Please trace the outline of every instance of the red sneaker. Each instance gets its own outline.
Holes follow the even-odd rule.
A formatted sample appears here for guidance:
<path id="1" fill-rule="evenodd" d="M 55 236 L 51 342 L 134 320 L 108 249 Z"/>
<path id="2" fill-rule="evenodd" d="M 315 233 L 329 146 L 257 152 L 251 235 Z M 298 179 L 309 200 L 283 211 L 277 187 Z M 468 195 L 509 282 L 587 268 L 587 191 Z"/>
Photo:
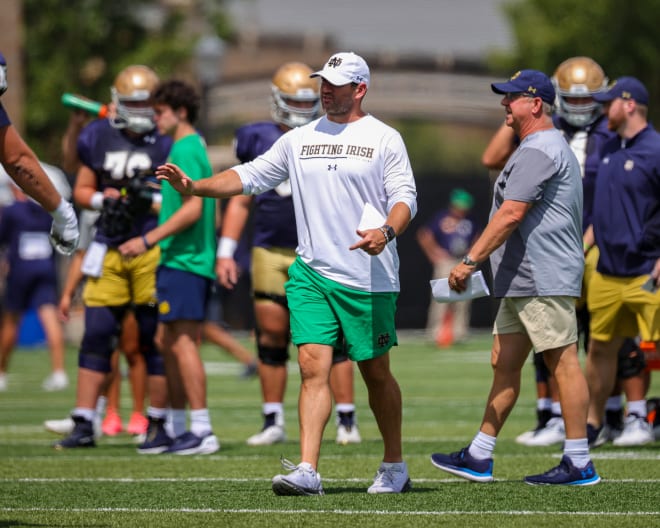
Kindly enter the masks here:
<path id="1" fill-rule="evenodd" d="M 146 434 L 148 425 L 148 419 L 143 415 L 137 412 L 133 412 L 127 427 L 127 432 L 132 435 L 141 435 Z"/>
<path id="2" fill-rule="evenodd" d="M 117 435 L 123 431 L 123 428 L 120 416 L 118 414 L 115 410 L 109 409 L 107 412 L 102 424 L 102 433 L 109 436 L 113 436 Z"/>

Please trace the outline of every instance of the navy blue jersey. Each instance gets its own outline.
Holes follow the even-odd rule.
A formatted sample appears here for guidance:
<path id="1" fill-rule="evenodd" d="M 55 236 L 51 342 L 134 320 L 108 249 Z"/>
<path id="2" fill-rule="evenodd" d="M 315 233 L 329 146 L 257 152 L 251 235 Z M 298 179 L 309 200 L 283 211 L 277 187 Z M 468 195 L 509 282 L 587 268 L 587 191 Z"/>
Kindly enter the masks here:
<path id="1" fill-rule="evenodd" d="M 56 281 L 56 275 L 54 255 L 48 236 L 52 223 L 52 217 L 38 204 L 30 200 L 16 201 L 2 209 L 0 220 L 0 246 L 6 247 L 9 266 L 8 282 L 28 282 L 35 277 L 51 277 L 54 285 Z"/>
<path id="2" fill-rule="evenodd" d="M 460 258 L 466 254 L 472 244 L 477 233 L 476 223 L 469 217 L 459 219 L 454 216 L 447 210 L 441 210 L 427 223 L 427 227 L 432 233 L 437 244 L 449 253 L 456 258 Z"/>
<path id="3" fill-rule="evenodd" d="M 289 180 L 275 188 L 255 196 L 253 246 L 267 248 L 271 247 L 292 248 L 297 247 L 297 236 L 294 209 Z M 241 163 L 248 162 L 267 151 L 284 132 L 275 122 L 259 122 L 242 126 L 236 132 L 236 154 Z"/>
<path id="4" fill-rule="evenodd" d="M 617 136 L 606 143 L 596 179 L 593 222 L 595 238 L 600 254 L 597 270 L 604 274 L 622 277 L 640 276 L 651 272 L 656 261 L 660 256 L 660 134 L 649 125 L 634 137 L 624 141 Z"/>
<path id="5" fill-rule="evenodd" d="M 1 102 L 0 105 L 0 128 L 2 128 L 10 125 L 12 123 L 11 122 L 8 115 L 3 106 Z"/>
<path id="6" fill-rule="evenodd" d="M 554 115 L 554 125 L 561 130 L 569 143 L 576 133 L 583 131 L 587 133 L 587 138 L 582 178 L 583 188 L 583 231 L 593 223 L 593 206 L 595 183 L 599 165 L 601 160 L 605 143 L 617 135 L 608 129 L 608 122 L 607 115 L 603 115 L 586 127 L 580 128 L 573 127 L 562 118 Z"/>
<path id="7" fill-rule="evenodd" d="M 143 183 L 158 187 L 157 181 L 154 176 L 155 168 L 166 162 L 172 143 L 172 138 L 154 132 L 135 137 L 113 127 L 107 119 L 99 119 L 92 122 L 83 129 L 78 139 L 77 148 L 81 162 L 93 170 L 96 176 L 97 189 L 101 192 L 106 188 L 127 189 L 133 178 L 140 178 Z M 114 247 L 131 238 L 143 234 L 157 226 L 158 216 L 149 212 L 136 217 L 130 228 L 120 235 L 109 236 L 104 230 L 101 222 L 97 222 L 96 240 Z"/>

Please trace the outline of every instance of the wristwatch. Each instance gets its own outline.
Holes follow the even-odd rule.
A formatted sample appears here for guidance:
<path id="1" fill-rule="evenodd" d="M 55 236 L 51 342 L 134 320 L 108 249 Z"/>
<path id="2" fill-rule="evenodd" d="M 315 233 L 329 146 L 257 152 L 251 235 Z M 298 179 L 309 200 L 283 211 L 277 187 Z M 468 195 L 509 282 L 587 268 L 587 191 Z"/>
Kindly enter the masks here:
<path id="1" fill-rule="evenodd" d="M 386 239 L 387 243 L 391 242 L 396 236 L 396 234 L 393 228 L 389 225 L 386 224 L 379 228 L 381 232 L 382 232 Z"/>
<path id="2" fill-rule="evenodd" d="M 479 263 L 471 259 L 470 255 L 468 254 L 463 257 L 462 262 L 463 264 L 474 267 L 478 266 Z"/>

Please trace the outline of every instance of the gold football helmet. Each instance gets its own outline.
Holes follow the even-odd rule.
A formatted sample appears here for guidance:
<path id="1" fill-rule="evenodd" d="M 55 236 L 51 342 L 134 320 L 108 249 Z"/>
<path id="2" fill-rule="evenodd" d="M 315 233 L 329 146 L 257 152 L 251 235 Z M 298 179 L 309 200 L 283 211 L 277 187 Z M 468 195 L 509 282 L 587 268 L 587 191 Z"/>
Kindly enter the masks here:
<path id="1" fill-rule="evenodd" d="M 154 71 L 144 65 L 133 65 L 125 68 L 116 77 L 111 90 L 113 102 L 116 108 L 116 117 L 111 119 L 111 123 L 117 128 L 126 128 L 136 133 L 143 134 L 151 131 L 155 127 L 153 110 L 149 101 L 152 92 L 159 82 L 159 78 Z"/>
<path id="2" fill-rule="evenodd" d="M 570 124 L 578 128 L 586 127 L 597 119 L 602 113 L 602 106 L 593 100 L 593 94 L 607 90 L 608 80 L 601 66 L 589 57 L 579 56 L 567 59 L 558 66 L 552 78 L 557 94 L 557 113 Z M 571 103 L 566 99 L 571 98 Z"/>
<path id="3" fill-rule="evenodd" d="M 289 62 L 279 67 L 272 78 L 272 93 L 271 114 L 274 121 L 292 128 L 309 123 L 319 115 L 320 107 L 320 101 L 319 90 L 320 84 L 318 79 L 309 77 L 313 72 L 307 65 L 297 62 Z"/>

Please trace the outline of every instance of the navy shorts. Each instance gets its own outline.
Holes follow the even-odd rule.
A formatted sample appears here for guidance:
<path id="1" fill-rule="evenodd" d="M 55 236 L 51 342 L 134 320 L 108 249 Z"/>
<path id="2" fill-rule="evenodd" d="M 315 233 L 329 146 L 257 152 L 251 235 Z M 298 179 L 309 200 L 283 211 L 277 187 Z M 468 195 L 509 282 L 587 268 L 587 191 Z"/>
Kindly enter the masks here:
<path id="1" fill-rule="evenodd" d="M 46 304 L 57 305 L 56 277 L 51 275 L 23 276 L 18 276 L 18 274 L 12 274 L 7 279 L 5 295 L 5 309 L 11 312 L 22 313 L 30 309 L 36 309 Z"/>
<path id="2" fill-rule="evenodd" d="M 204 321 L 207 301 L 212 281 L 208 278 L 192 273 L 163 266 L 158 266 L 156 283 L 159 317 L 159 321 L 166 322 L 181 320 Z"/>

